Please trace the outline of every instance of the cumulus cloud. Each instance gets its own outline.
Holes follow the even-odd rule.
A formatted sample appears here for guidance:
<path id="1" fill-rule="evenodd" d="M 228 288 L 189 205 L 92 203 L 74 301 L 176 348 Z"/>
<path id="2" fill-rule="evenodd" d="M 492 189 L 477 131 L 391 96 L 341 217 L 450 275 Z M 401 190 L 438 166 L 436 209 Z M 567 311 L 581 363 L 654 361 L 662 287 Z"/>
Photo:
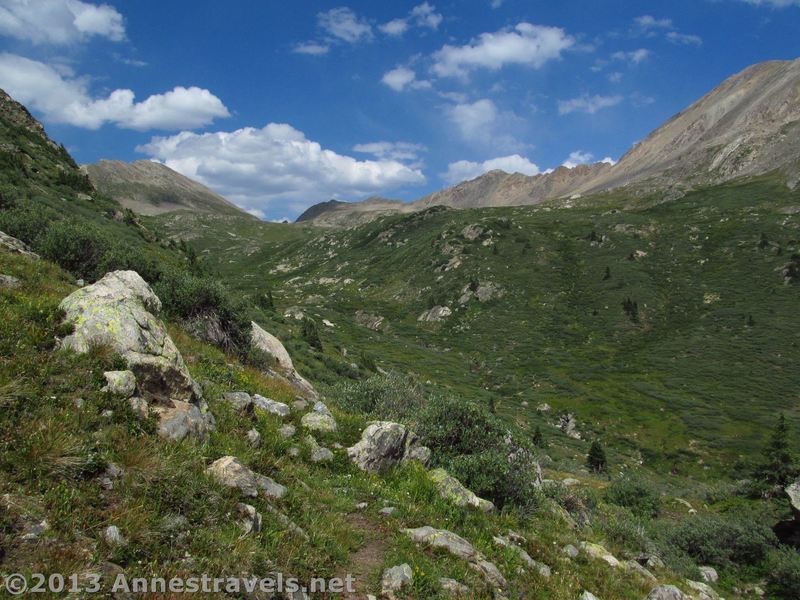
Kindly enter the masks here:
<path id="1" fill-rule="evenodd" d="M 435 7 L 427 2 L 425 2 L 413 8 L 410 13 L 410 18 L 414 21 L 417 26 L 435 30 L 437 30 L 443 19 L 443 16 L 435 11 Z"/>
<path id="2" fill-rule="evenodd" d="M 446 172 L 440 175 L 446 182 L 452 184 L 475 178 L 490 171 L 499 169 L 508 173 L 521 173 L 527 175 L 536 175 L 541 172 L 538 166 L 519 154 L 515 154 L 507 156 L 499 157 L 480 162 L 475 162 L 463 160 L 450 163 Z"/>
<path id="3" fill-rule="evenodd" d="M 0 34 L 35 43 L 60 45 L 78 42 L 94 36 L 106 38 L 113 41 L 122 41 L 125 37 L 125 29 L 122 15 L 114 8 L 106 4 L 93 4 L 76 0 L 4 0 L 0 9 Z"/>
<path id="4" fill-rule="evenodd" d="M 360 17 L 351 9 L 347 7 L 339 7 L 317 14 L 318 25 L 329 35 L 338 40 L 350 43 L 356 43 L 362 41 L 370 41 L 373 37 L 372 26 L 364 19 Z"/>
<path id="5" fill-rule="evenodd" d="M 358 160 L 322 147 L 288 124 L 271 123 L 260 129 L 248 127 L 228 132 L 201 133 L 182 132 L 173 136 L 155 138 L 137 150 L 164 163 L 171 168 L 210 187 L 248 210 L 299 212 L 311 204 L 334 197 L 352 198 L 424 183 L 425 178 L 421 171 L 410 167 L 396 160 Z"/>
<path id="6" fill-rule="evenodd" d="M 484 98 L 473 102 L 462 102 L 445 106 L 445 116 L 455 127 L 462 138 L 466 141 L 476 145 L 485 145 L 489 144 L 496 149 L 508 151 L 516 151 L 524 146 L 515 138 L 514 133 L 524 126 L 524 121 L 511 111 L 501 111 L 492 100 Z"/>
<path id="7" fill-rule="evenodd" d="M 310 41 L 308 42 L 298 43 L 293 48 L 292 52 L 299 54 L 303 54 L 315 56 L 326 54 L 329 50 L 329 45 L 317 42 Z"/>
<path id="8" fill-rule="evenodd" d="M 539 68 L 549 61 L 558 59 L 563 51 L 574 45 L 574 39 L 561 28 L 535 25 L 523 22 L 510 29 L 506 29 L 491 33 L 484 33 L 466 45 L 460 46 L 446 45 L 433 54 L 433 72 L 439 77 L 464 77 L 472 70 L 482 68 L 492 70 L 497 70 L 507 65 L 521 65 L 533 68 Z"/>
<path id="9" fill-rule="evenodd" d="M 430 81 L 417 79 L 415 71 L 405 66 L 400 66 L 385 73 L 380 81 L 395 91 L 402 91 L 408 87 L 414 89 L 425 89 L 431 87 Z"/>
<path id="10" fill-rule="evenodd" d="M 385 34 L 390 36 L 397 37 L 402 36 L 409 28 L 408 20 L 401 18 L 397 18 L 378 26 L 378 29 Z"/>
<path id="11" fill-rule="evenodd" d="M 579 150 L 572 152 L 567 159 L 561 165 L 570 169 L 583 164 L 589 164 L 593 162 L 594 156 L 592 153 Z M 608 156 L 596 162 L 612 165 L 616 164 L 615 160 L 609 156 Z"/>
<path id="12" fill-rule="evenodd" d="M 354 145 L 353 151 L 358 153 L 369 154 L 384 160 L 394 160 L 404 162 L 410 161 L 416 163 L 419 161 L 420 153 L 427 151 L 427 147 L 421 144 L 417 144 L 408 142 L 396 142 L 380 141 Z"/>
<path id="13" fill-rule="evenodd" d="M 95 130 L 106 123 L 112 123 L 122 128 L 140 130 L 155 129 L 180 129 L 201 127 L 210 123 L 216 118 L 229 116 L 229 112 L 220 99 L 207 90 L 196 87 L 177 87 L 166 93 L 153 95 L 140 102 L 135 102 L 134 92 L 128 89 L 117 89 L 104 98 L 94 98 L 89 94 L 86 79 L 65 77 L 52 66 L 13 54 L 3 53 L 0 57 L 0 86 L 20 102 L 43 114 L 46 120 Z"/>
<path id="14" fill-rule="evenodd" d="M 685 34 L 674 31 L 666 33 L 666 39 L 674 44 L 683 45 L 689 45 L 700 46 L 703 42 L 701 37 L 693 34 Z"/>
<path id="15" fill-rule="evenodd" d="M 643 30 L 656 29 L 667 29 L 672 27 L 672 19 L 664 18 L 659 19 L 650 15 L 644 15 L 633 19 L 636 25 Z"/>
<path id="16" fill-rule="evenodd" d="M 625 62 L 628 62 L 635 65 L 639 64 L 645 60 L 650 56 L 650 51 L 643 48 L 631 51 L 619 51 L 612 54 L 612 59 Z"/>
<path id="17" fill-rule="evenodd" d="M 784 8 L 794 6 L 800 6 L 800 0 L 742 0 L 749 4 L 757 6 L 768 6 L 776 8 Z"/>
<path id="18" fill-rule="evenodd" d="M 618 95 L 611 96 L 593 95 L 595 96 L 584 95 L 577 98 L 559 101 L 558 106 L 559 114 L 564 115 L 576 112 L 581 112 L 590 114 L 594 114 L 602 109 L 612 107 L 622 102 L 623 97 Z"/>

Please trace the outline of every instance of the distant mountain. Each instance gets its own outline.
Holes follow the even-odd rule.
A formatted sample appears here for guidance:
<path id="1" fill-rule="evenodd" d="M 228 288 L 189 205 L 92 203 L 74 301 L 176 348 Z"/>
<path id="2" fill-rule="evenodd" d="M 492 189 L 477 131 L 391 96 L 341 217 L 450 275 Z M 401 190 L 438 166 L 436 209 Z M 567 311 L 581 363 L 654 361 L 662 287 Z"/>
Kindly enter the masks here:
<path id="1" fill-rule="evenodd" d="M 792 61 L 773 61 L 757 64 L 732 77 L 650 134 L 647 138 L 630 149 L 616 165 L 600 163 L 569 168 L 563 167 L 535 176 L 495 171 L 431 194 L 413 203 L 394 205 L 398 212 L 409 212 L 437 205 L 459 208 L 474 208 L 536 204 L 545 200 L 595 193 L 624 187 L 636 192 L 661 191 L 676 195 L 701 185 L 717 184 L 743 177 L 758 175 L 781 169 L 789 186 L 794 188 L 800 180 L 800 59 Z M 357 214 L 359 222 L 385 214 L 393 208 L 389 205 L 376 206 L 369 200 L 362 203 L 344 203 L 316 205 L 307 211 L 313 224 L 350 223 L 349 214 Z"/>
<path id="2" fill-rule="evenodd" d="M 88 175 L 97 190 L 113 198 L 125 207 L 139 214 L 146 215 L 154 215 L 183 210 L 229 215 L 250 216 L 238 207 L 205 186 L 157 162 L 141 160 L 130 163 L 116 160 L 102 160 L 94 164 L 85 165 L 81 167 Z"/>
<path id="3" fill-rule="evenodd" d="M 409 204 L 396 200 L 391 200 L 375 196 L 360 202 L 344 202 L 333 199 L 314 205 L 308 209 L 297 218 L 295 222 L 304 222 L 323 227 L 333 227 L 352 226 L 367 222 L 384 215 L 397 213 L 412 212 L 416 209 Z"/>

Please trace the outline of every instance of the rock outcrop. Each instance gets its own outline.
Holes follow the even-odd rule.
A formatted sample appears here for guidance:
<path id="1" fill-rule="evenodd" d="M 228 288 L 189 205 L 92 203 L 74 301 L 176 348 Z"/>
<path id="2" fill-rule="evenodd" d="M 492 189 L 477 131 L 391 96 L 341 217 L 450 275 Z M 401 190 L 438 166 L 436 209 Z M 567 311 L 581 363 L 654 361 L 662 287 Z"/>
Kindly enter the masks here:
<path id="1" fill-rule="evenodd" d="M 440 322 L 452 315 L 452 311 L 449 307 L 437 305 L 422 313 L 417 320 L 423 322 Z"/>
<path id="2" fill-rule="evenodd" d="M 484 512 L 494 512 L 495 506 L 492 502 L 479 497 L 466 487 L 457 479 L 449 474 L 445 469 L 438 468 L 430 471 L 429 475 L 436 487 L 442 497 L 447 500 L 458 506 L 472 506 Z"/>
<path id="3" fill-rule="evenodd" d="M 1 231 L 0 232 L 0 247 L 14 254 L 19 254 L 32 259 L 38 259 L 40 258 L 37 253 L 32 252 L 26 244 L 20 240 Z"/>
<path id="4" fill-rule="evenodd" d="M 391 422 L 380 421 L 370 423 L 362 433 L 361 440 L 353 446 L 347 449 L 347 453 L 351 460 L 363 470 L 374 473 L 384 473 L 397 466 L 404 461 L 417 460 L 425 465 L 430 460 L 430 450 L 421 444 L 418 437 L 401 424 Z"/>
<path id="5" fill-rule="evenodd" d="M 288 352 L 278 338 L 266 331 L 255 322 L 251 322 L 251 342 L 254 348 L 270 357 L 274 360 L 280 375 L 285 376 L 291 385 L 302 395 L 312 400 L 316 400 L 319 396 L 313 386 L 298 373 Z"/>
<path id="6" fill-rule="evenodd" d="M 692 600 L 692 599 L 675 586 L 669 585 L 659 585 L 651 590 L 645 600 Z"/>
<path id="7" fill-rule="evenodd" d="M 287 489 L 270 478 L 256 473 L 245 466 L 234 456 L 225 456 L 211 464 L 205 472 L 225 486 L 239 489 L 245 496 L 256 497 L 261 493 L 270 498 L 278 499 L 286 495 Z"/>

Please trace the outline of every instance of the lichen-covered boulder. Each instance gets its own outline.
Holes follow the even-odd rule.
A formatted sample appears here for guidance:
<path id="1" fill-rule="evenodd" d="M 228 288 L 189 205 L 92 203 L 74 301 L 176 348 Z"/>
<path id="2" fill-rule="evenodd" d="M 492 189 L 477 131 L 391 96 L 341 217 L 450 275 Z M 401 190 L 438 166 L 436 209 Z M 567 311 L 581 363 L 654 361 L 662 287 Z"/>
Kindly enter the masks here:
<path id="1" fill-rule="evenodd" d="M 288 405 L 257 394 L 254 394 L 252 398 L 254 408 L 273 415 L 281 417 L 281 418 L 289 416 L 290 412 L 290 409 Z"/>
<path id="2" fill-rule="evenodd" d="M 174 441 L 179 441 L 187 437 L 193 437 L 202 441 L 206 440 L 215 427 L 215 420 L 212 414 L 206 410 L 193 404 L 176 400 L 168 404 L 158 404 L 152 405 L 152 409 L 159 417 L 158 433 L 162 438 Z"/>
<path id="3" fill-rule="evenodd" d="M 581 549 L 593 558 L 605 561 L 609 565 L 616 568 L 621 566 L 620 561 L 601 545 L 589 542 L 581 542 L 580 545 Z"/>
<path id="4" fill-rule="evenodd" d="M 67 296 L 59 305 L 65 314 L 65 322 L 74 326 L 73 333 L 61 340 L 61 347 L 85 354 L 94 346 L 105 345 L 119 353 L 134 373 L 142 395 L 147 399 L 166 404 L 171 401 L 198 402 L 201 395 L 198 387 L 192 379 L 179 351 L 160 320 L 151 313 L 161 310 L 161 302 L 144 280 L 135 271 L 115 271 L 107 274 L 95 284 L 84 287 Z"/>
<path id="5" fill-rule="evenodd" d="M 415 460 L 426 464 L 430 457 L 430 451 L 421 444 L 418 437 L 401 424 L 391 422 L 380 421 L 370 423 L 362 433 L 361 440 L 353 446 L 347 449 L 347 453 L 351 460 L 363 470 L 374 473 L 383 473 L 395 467 L 404 461 Z"/>
<path id="6" fill-rule="evenodd" d="M 226 456 L 217 460 L 208 467 L 206 473 L 225 486 L 239 489 L 245 496 L 256 497 L 262 492 L 268 497 L 278 499 L 286 495 L 287 489 L 270 478 L 256 473 L 245 466 L 234 456 Z"/>
<path id="7" fill-rule="evenodd" d="M 316 400 L 319 396 L 313 386 L 298 373 L 288 352 L 278 338 L 265 330 L 256 323 L 251 321 L 251 343 L 254 348 L 272 358 L 275 362 L 280 375 L 285 376 L 288 381 L 296 390 L 309 399 Z"/>
<path id="8" fill-rule="evenodd" d="M 134 372 L 127 370 L 121 371 L 108 371 L 103 374 L 107 384 L 103 390 L 115 395 L 125 398 L 129 398 L 135 394 L 136 388 L 136 380 Z"/>
<path id="9" fill-rule="evenodd" d="M 413 574 L 410 566 L 405 563 L 385 570 L 382 576 L 381 583 L 381 596 L 387 600 L 397 600 L 400 596 L 397 595 L 403 589 L 411 586 L 413 578 Z"/>
<path id="10" fill-rule="evenodd" d="M 459 480 L 452 476 L 445 470 L 440 467 L 429 472 L 429 476 L 435 485 L 441 496 L 458 506 L 471 506 L 477 508 L 482 511 L 487 513 L 495 511 L 495 505 L 490 501 L 480 498 L 462 484 Z"/>

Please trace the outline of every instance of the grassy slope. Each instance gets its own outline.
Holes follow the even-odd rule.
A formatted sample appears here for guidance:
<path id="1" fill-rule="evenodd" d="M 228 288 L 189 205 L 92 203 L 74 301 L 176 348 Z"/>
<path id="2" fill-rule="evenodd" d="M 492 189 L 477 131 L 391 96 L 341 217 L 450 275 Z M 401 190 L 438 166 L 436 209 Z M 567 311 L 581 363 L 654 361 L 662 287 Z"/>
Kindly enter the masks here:
<path id="1" fill-rule="evenodd" d="M 57 351 L 53 340 L 59 333 L 58 301 L 74 289 L 67 274 L 44 261 L 35 262 L 0 251 L 0 272 L 18 277 L 23 283 L 18 290 L 0 290 L 0 471 L 0 494 L 12 494 L 13 502 L 0 521 L 0 571 L 5 572 L 82 572 L 120 565 L 131 576 L 264 573 L 273 568 L 305 578 L 359 570 L 352 554 L 366 538 L 377 536 L 382 540 L 376 561 L 364 575 L 373 591 L 382 568 L 408 561 L 417 575 L 411 598 L 435 598 L 438 576 L 454 577 L 472 586 L 479 598 L 488 593 L 476 574 L 459 561 L 417 549 L 400 532 L 401 527 L 431 525 L 454 530 L 472 541 L 514 581 L 514 588 L 557 599 L 572 599 L 585 588 L 607 598 L 642 598 L 649 586 L 634 576 L 613 572 L 602 563 L 584 557 L 569 563 L 559 552 L 561 545 L 595 537 L 590 531 L 574 532 L 545 508 L 529 519 L 511 512 L 493 516 L 454 507 L 439 499 L 421 468 L 407 467 L 384 479 L 363 474 L 350 464 L 340 450 L 331 466 L 308 464 L 306 450 L 300 459 L 289 458 L 286 450 L 298 440 L 285 440 L 276 432 L 281 422 L 275 417 L 260 415 L 254 422 L 230 411 L 218 398 L 224 390 L 248 390 L 289 402 L 294 396 L 288 388 L 172 327 L 171 332 L 193 375 L 201 384 L 219 425 L 208 444 L 163 442 L 154 435 L 152 424 L 139 422 L 121 401 L 102 391 L 102 371 L 120 366 L 119 359 L 102 350 L 83 356 Z M 290 487 L 289 495 L 274 504 L 311 535 L 309 543 L 290 533 L 265 510 L 264 499 L 249 499 L 265 517 L 263 533 L 244 537 L 236 526 L 235 505 L 242 498 L 208 479 L 202 472 L 213 459 L 233 453 L 248 465 Z M 496 548 L 490 537 L 511 527 L 529 536 L 528 552 L 553 566 L 557 574 L 547 581 L 532 573 L 514 575 L 521 563 L 513 553 Z M 358 438 L 365 419 L 335 411 L 341 431 L 319 439 L 323 443 L 348 445 Z M 20 542 L 22 524 L 44 518 L 51 526 L 38 542 Z M 115 523 L 129 542 L 125 548 L 111 547 L 101 540 L 101 530 Z M 123 467 L 124 473 L 111 490 L 103 490 L 99 483 L 108 461 Z M 265 441 L 258 451 L 248 446 L 244 433 L 255 425 Z M 388 519 L 376 511 L 387 503 L 398 507 L 398 513 Z M 354 505 L 365 500 L 369 505 L 362 518 L 353 519 Z M 84 399 L 82 408 L 75 407 L 76 398 Z M 178 515 L 185 521 L 169 527 Z M 609 539 L 611 549 L 623 550 Z"/>
<path id="2" fill-rule="evenodd" d="M 800 287 L 784 284 L 777 270 L 798 250 L 800 196 L 769 176 L 756 180 L 696 191 L 679 200 L 661 203 L 655 197 L 636 201 L 618 193 L 584 200 L 569 208 L 560 205 L 442 212 L 389 218 L 352 230 L 320 233 L 283 226 L 265 226 L 262 231 L 186 227 L 229 285 L 250 295 L 268 287 L 275 289 L 279 312 L 292 305 L 304 306 L 309 314 L 332 321 L 336 328 L 321 328 L 326 345 L 347 348 L 350 361 L 366 351 L 382 366 L 413 372 L 468 398 L 486 399 L 488 388 L 498 395 L 500 411 L 527 428 L 543 421 L 534 408 L 541 402 L 577 413 L 581 428 L 619 451 L 622 460 L 702 478 L 730 474 L 730 463 L 759 449 L 779 410 L 800 425 L 796 402 Z M 506 291 L 501 299 L 458 307 L 460 292 L 471 280 L 495 282 Z M 416 316 L 435 304 L 449 304 L 456 312 L 444 324 L 420 324 Z M 388 329 L 374 333 L 354 323 L 354 312 L 361 309 L 387 317 Z M 466 248 L 461 267 L 444 273 L 434 270 L 449 258 L 441 252 L 444 244 Z M 491 230 L 492 245 L 464 241 L 459 232 L 476 222 Z M 620 305 L 626 297 L 638 302 L 640 323 L 632 323 Z M 308 369 L 317 369 L 312 353 L 307 354 Z M 173 221 L 170 233 L 180 235 L 181 225 Z M 337 283 L 319 283 L 322 277 L 339 279 Z M 630 259 L 637 250 L 647 255 Z"/>

